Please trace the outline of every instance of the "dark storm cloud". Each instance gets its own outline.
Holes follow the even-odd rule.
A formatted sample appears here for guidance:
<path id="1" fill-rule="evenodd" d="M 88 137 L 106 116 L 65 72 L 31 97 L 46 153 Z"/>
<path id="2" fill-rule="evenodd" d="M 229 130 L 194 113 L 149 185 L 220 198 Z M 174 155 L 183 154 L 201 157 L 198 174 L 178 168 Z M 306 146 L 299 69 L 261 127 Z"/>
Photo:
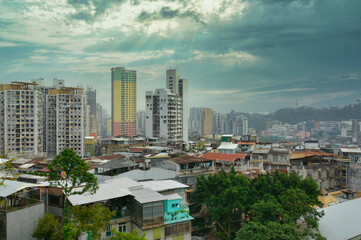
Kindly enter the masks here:
<path id="1" fill-rule="evenodd" d="M 202 15 L 199 13 L 195 11 L 191 10 L 182 11 L 178 9 L 172 9 L 169 7 L 163 7 L 158 11 L 151 12 L 143 11 L 138 15 L 137 20 L 141 22 L 148 22 L 156 20 L 172 19 L 176 18 L 180 19 L 184 18 L 188 18 L 193 20 L 198 23 L 205 24 L 202 20 Z"/>

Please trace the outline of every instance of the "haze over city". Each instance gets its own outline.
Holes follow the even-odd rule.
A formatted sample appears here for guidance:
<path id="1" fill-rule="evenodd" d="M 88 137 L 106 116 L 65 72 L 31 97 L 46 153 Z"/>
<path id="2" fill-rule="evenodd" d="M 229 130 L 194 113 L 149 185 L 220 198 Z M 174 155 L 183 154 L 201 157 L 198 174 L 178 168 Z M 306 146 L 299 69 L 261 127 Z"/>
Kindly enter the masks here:
<path id="1" fill-rule="evenodd" d="M 206 106 L 220 112 L 227 112 L 232 109 L 244 112 L 267 112 L 286 107 L 294 107 L 297 98 L 299 105 L 319 107 L 350 104 L 357 100 L 361 91 L 360 53 L 361 49 L 361 2 L 357 0 L 350 1 L 324 0 L 287 1 L 275 0 L 240 1 L 236 0 L 214 1 L 144 1 L 110 0 L 106 1 L 86 0 L 62 0 L 46 1 L 31 0 L 27 1 L 0 1 L 0 84 L 12 81 L 28 81 L 34 78 L 43 77 L 46 84 L 51 84 L 53 77 L 64 79 L 68 86 L 91 85 L 97 89 L 98 100 L 110 113 L 110 67 L 123 66 L 137 71 L 137 100 L 138 110 L 144 110 L 145 91 L 165 86 L 165 72 L 169 67 L 178 68 L 181 76 L 189 79 L 189 107 Z"/>

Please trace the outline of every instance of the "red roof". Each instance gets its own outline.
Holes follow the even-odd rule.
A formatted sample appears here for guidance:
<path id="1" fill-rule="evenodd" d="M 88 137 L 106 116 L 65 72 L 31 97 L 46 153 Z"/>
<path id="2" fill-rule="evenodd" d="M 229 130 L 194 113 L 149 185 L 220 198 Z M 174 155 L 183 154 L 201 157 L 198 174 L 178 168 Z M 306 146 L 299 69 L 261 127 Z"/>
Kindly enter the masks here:
<path id="1" fill-rule="evenodd" d="M 50 172 L 50 171 L 47 166 L 46 166 L 41 169 L 37 171 L 39 172 Z"/>
<path id="2" fill-rule="evenodd" d="M 248 155 L 246 154 L 241 154 L 223 153 L 213 153 L 209 152 L 200 157 L 201 158 L 212 160 L 223 161 L 229 161 L 233 162 L 237 159 L 243 159 Z"/>
<path id="3" fill-rule="evenodd" d="M 150 150 L 147 148 L 132 148 L 128 150 L 131 152 L 140 153 L 141 153 L 147 150 Z"/>
<path id="4" fill-rule="evenodd" d="M 105 160 L 109 160 L 118 159 L 124 158 L 126 157 L 120 154 L 117 154 L 113 155 L 108 155 L 96 157 L 99 159 Z"/>

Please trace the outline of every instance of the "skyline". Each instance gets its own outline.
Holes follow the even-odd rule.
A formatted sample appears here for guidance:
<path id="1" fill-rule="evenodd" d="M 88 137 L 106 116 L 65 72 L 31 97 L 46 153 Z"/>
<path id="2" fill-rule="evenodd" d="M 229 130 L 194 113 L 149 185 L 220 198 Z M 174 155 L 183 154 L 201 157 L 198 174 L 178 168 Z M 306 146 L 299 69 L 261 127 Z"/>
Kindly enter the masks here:
<path id="1" fill-rule="evenodd" d="M 145 92 L 159 88 L 165 88 L 166 71 L 171 63 L 173 68 L 179 67 L 180 76 L 189 79 L 189 107 L 208 107 L 218 112 L 228 112 L 233 109 L 242 112 L 267 112 L 285 107 L 294 107 L 297 98 L 300 105 L 319 107 L 345 105 L 359 98 L 361 91 L 361 23 L 361 2 L 356 0 L 342 1 L 303 0 L 209 1 L 144 1 L 110 0 L 106 1 L 88 0 L 60 0 L 48 2 L 30 0 L 25 3 L 21 1 L 0 1 L 0 84 L 12 81 L 28 81 L 35 78 L 44 77 L 46 85 L 50 85 L 54 77 L 64 79 L 66 86 L 91 85 L 97 89 L 98 100 L 110 114 L 111 67 L 123 67 L 137 71 L 137 110 L 145 110 Z"/>

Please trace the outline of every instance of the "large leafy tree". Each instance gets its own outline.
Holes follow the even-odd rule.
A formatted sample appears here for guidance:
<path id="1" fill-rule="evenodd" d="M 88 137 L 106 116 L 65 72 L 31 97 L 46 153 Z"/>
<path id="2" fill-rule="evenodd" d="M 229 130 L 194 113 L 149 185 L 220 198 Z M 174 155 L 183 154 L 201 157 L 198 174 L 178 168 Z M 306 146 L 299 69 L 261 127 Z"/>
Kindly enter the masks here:
<path id="1" fill-rule="evenodd" d="M 111 211 L 106 207 L 100 204 L 95 204 L 90 206 L 82 205 L 84 206 L 74 206 L 70 211 L 70 218 L 72 222 L 74 222 L 76 227 L 78 237 L 82 233 L 90 233 L 92 239 L 100 239 L 100 230 L 105 231 L 107 226 L 112 218 L 115 214 L 115 213 Z"/>
<path id="2" fill-rule="evenodd" d="M 76 233 L 72 238 L 79 237 L 82 233 L 89 233 L 92 239 L 100 239 L 100 232 L 101 230 L 105 231 L 106 227 L 109 223 L 112 217 L 116 214 L 110 210 L 102 205 L 98 204 L 88 206 L 76 206 L 71 209 L 69 213 L 69 219 L 74 227 L 73 231 Z M 61 224 L 60 219 L 51 214 L 46 214 L 37 220 L 37 225 L 32 235 L 35 238 L 39 239 L 60 240 L 64 239 L 64 229 Z"/>
<path id="3" fill-rule="evenodd" d="M 73 150 L 69 149 L 64 149 L 60 154 L 56 156 L 48 166 L 50 171 L 49 175 L 49 179 L 53 181 L 52 185 L 63 188 L 64 193 L 65 197 L 64 216 L 64 237 L 66 240 L 71 238 L 77 234 L 76 229 L 73 222 L 70 221 L 69 216 L 69 207 L 67 199 L 70 195 L 83 194 L 86 192 L 95 193 L 98 187 L 97 181 L 96 177 L 92 174 L 88 172 L 90 166 L 80 158 Z"/>
<path id="4" fill-rule="evenodd" d="M 37 220 L 37 224 L 33 232 L 32 237 L 41 240 L 45 239 L 52 240 L 60 240 L 64 239 L 62 226 L 59 218 L 56 218 L 54 215 L 45 213 L 43 217 L 42 217 Z"/>
<path id="5" fill-rule="evenodd" d="M 312 180 L 308 179 L 302 180 L 294 173 L 287 174 L 276 172 L 272 175 L 268 173 L 253 179 L 249 179 L 243 175 L 236 174 L 234 170 L 229 173 L 222 171 L 218 174 L 215 174 L 208 177 L 201 176 L 198 181 L 196 190 L 190 194 L 190 201 L 193 205 L 191 210 L 196 213 L 202 209 L 202 203 L 207 207 L 209 214 L 208 218 L 202 216 L 195 221 L 214 229 L 219 237 L 223 239 L 234 239 L 238 230 L 246 225 L 250 228 L 259 226 L 244 224 L 250 222 L 254 222 L 265 225 L 272 223 L 282 224 L 286 228 L 291 227 L 295 229 L 302 223 L 302 235 L 300 231 L 300 236 L 310 235 L 318 232 L 318 219 L 323 215 L 312 207 L 319 204 L 318 199 L 320 192 L 316 183 Z"/>

